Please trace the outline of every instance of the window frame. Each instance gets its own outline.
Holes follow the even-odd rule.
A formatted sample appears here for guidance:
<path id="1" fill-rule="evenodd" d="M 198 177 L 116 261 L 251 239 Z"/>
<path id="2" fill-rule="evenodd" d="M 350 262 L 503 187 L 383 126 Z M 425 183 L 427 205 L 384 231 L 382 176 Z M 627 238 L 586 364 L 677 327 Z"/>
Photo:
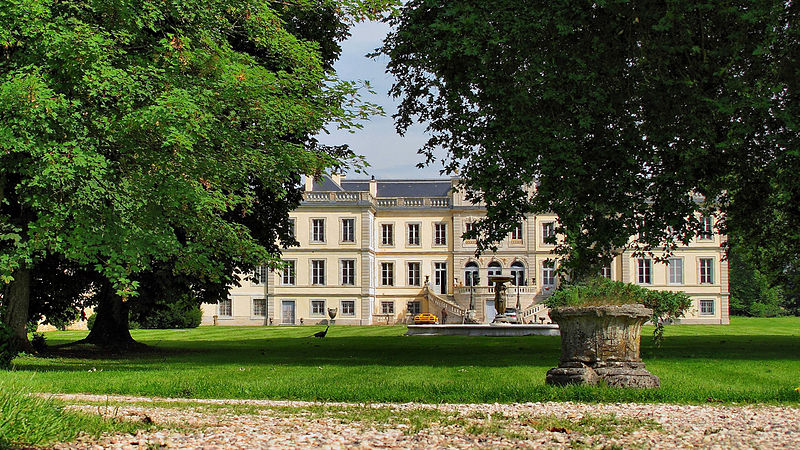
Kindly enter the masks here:
<path id="1" fill-rule="evenodd" d="M 548 261 L 542 261 L 541 266 L 541 283 L 542 289 L 548 290 L 557 288 L 556 264 L 554 261 L 546 262 Z M 547 280 L 552 280 L 552 282 L 548 283 Z M 545 275 L 549 273 L 549 277 Z"/>
<path id="2" fill-rule="evenodd" d="M 556 221 L 542 221 L 541 224 L 541 244 L 548 246 L 552 246 L 556 244 L 546 242 L 546 238 L 553 237 L 556 235 L 555 231 L 555 227 Z M 549 232 L 545 231 L 549 228 Z"/>
<path id="3" fill-rule="evenodd" d="M 382 315 L 386 315 L 395 314 L 395 302 L 392 300 L 381 300 L 381 313 Z M 390 306 L 387 309 L 386 306 Z"/>
<path id="4" fill-rule="evenodd" d="M 356 259 L 352 258 L 339 258 L 339 281 L 341 286 L 356 286 L 357 273 L 356 272 Z M 346 283 L 345 276 L 345 262 L 352 262 L 352 283 Z"/>
<path id="5" fill-rule="evenodd" d="M 266 318 L 267 314 L 267 298 L 251 298 L 251 317 L 259 319 Z M 265 304 L 264 305 L 263 314 L 257 314 L 256 302 L 261 301 Z"/>
<path id="6" fill-rule="evenodd" d="M 356 317 L 356 307 L 355 305 L 356 301 L 354 300 L 340 300 L 340 308 L 342 312 L 341 316 L 346 317 Z M 352 313 L 346 313 L 345 310 L 345 303 L 349 303 L 352 304 Z"/>
<path id="7" fill-rule="evenodd" d="M 269 273 L 270 271 L 268 265 L 257 265 L 253 272 L 253 276 L 251 279 L 251 286 L 265 286 L 268 282 Z M 258 273 L 261 272 L 261 275 Z"/>
<path id="8" fill-rule="evenodd" d="M 509 268 L 509 275 L 514 276 L 513 285 L 516 286 L 527 286 L 526 279 L 527 268 L 523 262 L 519 260 L 515 260 L 517 261 L 513 261 Z M 519 277 L 515 274 L 518 273 L 521 272 L 521 277 Z M 521 283 L 517 284 L 518 280 Z"/>
<path id="9" fill-rule="evenodd" d="M 448 229 L 447 222 L 441 221 L 439 222 L 434 222 L 433 225 L 434 232 L 433 233 L 433 247 L 446 247 L 448 244 Z M 441 230 L 441 236 L 439 235 Z"/>
<path id="10" fill-rule="evenodd" d="M 714 226 L 714 220 L 713 216 L 701 216 L 700 220 L 701 222 L 701 230 L 698 234 L 698 241 L 713 241 L 714 237 L 713 224 Z"/>
<path id="11" fill-rule="evenodd" d="M 356 242 L 356 217 L 341 217 L 340 220 L 340 243 L 345 244 L 351 244 Z M 345 223 L 351 223 L 350 234 L 350 239 L 345 239 L 349 236 L 346 236 L 347 226 L 345 226 Z"/>
<path id="12" fill-rule="evenodd" d="M 637 284 L 642 285 L 653 285 L 653 258 L 636 258 L 636 264 Z M 647 280 L 643 281 L 643 275 Z"/>
<path id="13" fill-rule="evenodd" d="M 421 269 L 422 265 L 421 261 L 406 261 L 406 273 L 407 277 L 406 278 L 407 286 L 417 287 L 421 286 Z M 416 265 L 416 284 L 413 284 L 411 278 L 412 272 L 411 267 L 412 263 Z"/>
<path id="14" fill-rule="evenodd" d="M 380 286 L 391 287 L 395 286 L 394 282 L 395 280 L 395 265 L 394 261 L 380 261 Z M 386 266 L 390 267 L 390 271 L 386 271 Z M 390 283 L 386 283 L 387 280 Z"/>
<path id="15" fill-rule="evenodd" d="M 309 242 L 311 244 L 325 244 L 327 236 L 326 229 L 326 218 L 322 217 L 310 217 Z M 321 228 L 317 231 L 316 224 L 319 221 L 321 221 Z M 321 231 L 321 240 L 317 239 L 316 232 Z"/>
<path id="16" fill-rule="evenodd" d="M 420 314 L 421 312 L 421 301 L 417 300 L 411 300 L 407 302 L 407 312 L 412 315 Z M 411 305 L 415 305 L 415 307 L 413 311 L 412 310 Z"/>
<path id="17" fill-rule="evenodd" d="M 217 304 L 217 316 L 220 318 L 233 318 L 233 300 L 230 296 L 226 298 L 221 300 Z M 227 304 L 228 314 L 223 314 L 223 302 Z"/>
<path id="18" fill-rule="evenodd" d="M 309 305 L 309 315 L 312 317 L 326 317 L 326 308 L 327 300 L 320 298 L 311 298 Z M 321 303 L 319 302 L 323 303 L 322 304 L 321 312 L 318 313 L 314 311 L 315 304 Z"/>
<path id="19" fill-rule="evenodd" d="M 420 247 L 422 241 L 421 236 L 421 232 L 422 226 L 421 222 L 406 222 L 406 246 L 411 247 Z M 412 242 L 412 232 L 411 234 L 412 227 L 416 227 L 416 242 Z"/>
<path id="20" fill-rule="evenodd" d="M 395 227 L 393 222 L 381 222 L 380 225 L 380 245 L 383 247 L 395 247 Z M 390 242 L 387 242 L 387 230 L 389 230 L 388 237 Z"/>
<path id="21" fill-rule="evenodd" d="M 698 299 L 698 316 L 712 316 L 716 315 L 716 303 L 715 299 L 711 298 L 704 299 Z M 704 303 L 709 304 L 710 302 L 711 308 L 710 312 L 704 312 Z"/>
<path id="22" fill-rule="evenodd" d="M 283 261 L 287 264 L 282 270 L 281 277 L 281 286 L 296 286 L 297 280 L 296 274 L 297 274 L 297 259 L 288 259 Z M 289 269 L 288 275 L 292 278 L 290 283 L 287 282 L 287 269 Z"/>
<path id="23" fill-rule="evenodd" d="M 672 257 L 668 259 L 667 270 L 667 285 L 685 285 L 685 276 L 684 278 L 685 270 L 684 257 Z M 678 262 L 680 266 L 680 270 L 679 274 L 681 279 L 678 281 L 673 280 L 673 261 Z"/>
<path id="24" fill-rule="evenodd" d="M 327 285 L 326 280 L 327 276 L 326 271 L 326 259 L 310 259 L 310 284 L 313 286 L 323 286 Z M 320 283 L 317 282 L 317 277 L 315 265 L 316 262 L 321 262 L 321 276 L 322 282 Z"/>
<path id="25" fill-rule="evenodd" d="M 464 282 L 465 286 L 469 287 L 473 287 L 480 286 L 480 267 L 478 263 L 474 261 L 468 261 L 464 267 Z M 477 284 L 474 283 L 477 281 Z"/>
<path id="26" fill-rule="evenodd" d="M 715 282 L 715 266 L 713 257 L 698 257 L 698 284 L 707 285 L 713 285 Z M 703 267 L 704 262 L 708 262 L 708 267 L 706 268 Z M 704 273 L 704 269 L 708 270 Z"/>

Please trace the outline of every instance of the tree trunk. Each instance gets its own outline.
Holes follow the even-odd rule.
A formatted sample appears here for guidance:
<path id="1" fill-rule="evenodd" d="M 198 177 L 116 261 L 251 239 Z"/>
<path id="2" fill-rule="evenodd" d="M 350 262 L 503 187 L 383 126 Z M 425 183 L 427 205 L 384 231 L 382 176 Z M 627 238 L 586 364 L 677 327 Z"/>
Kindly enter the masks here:
<path id="1" fill-rule="evenodd" d="M 4 295 L 7 300 L 7 305 L 5 315 L 3 318 L 4 323 L 10 327 L 14 332 L 15 336 L 15 344 L 18 349 L 30 353 L 34 353 L 34 350 L 27 336 L 27 328 L 30 297 L 31 276 L 30 269 L 26 268 L 20 268 L 13 273 L 14 280 L 6 286 Z"/>
<path id="2" fill-rule="evenodd" d="M 139 345 L 132 337 L 129 330 L 128 316 L 129 312 L 128 306 L 114 290 L 110 284 L 105 284 L 99 294 L 99 301 L 96 319 L 92 329 L 87 337 L 83 342 L 94 344 L 100 347 L 118 350 L 130 349 Z"/>

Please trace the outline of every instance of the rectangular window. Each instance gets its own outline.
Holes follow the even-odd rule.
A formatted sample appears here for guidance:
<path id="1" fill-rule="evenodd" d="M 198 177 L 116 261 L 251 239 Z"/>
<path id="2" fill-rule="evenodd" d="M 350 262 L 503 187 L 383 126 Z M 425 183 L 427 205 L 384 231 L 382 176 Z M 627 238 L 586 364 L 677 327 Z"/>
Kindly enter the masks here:
<path id="1" fill-rule="evenodd" d="M 325 285 L 325 260 L 311 260 L 312 272 L 312 285 Z"/>
<path id="2" fill-rule="evenodd" d="M 384 314 L 394 314 L 394 302 L 392 301 L 382 301 L 381 304 L 381 313 Z"/>
<path id="3" fill-rule="evenodd" d="M 447 245 L 447 223 L 436 223 L 434 226 L 434 245 Z"/>
<path id="4" fill-rule="evenodd" d="M 683 284 L 683 258 L 670 258 L 668 261 L 668 280 L 669 284 Z"/>
<path id="5" fill-rule="evenodd" d="M 555 222 L 543 222 L 542 225 L 542 243 L 551 243 L 547 240 L 555 236 Z"/>
<path id="6" fill-rule="evenodd" d="M 253 316 L 258 317 L 266 317 L 266 299 L 253 299 L 253 306 L 252 304 L 253 312 Z"/>
<path id="7" fill-rule="evenodd" d="M 652 284 L 652 259 L 637 259 L 638 275 L 638 284 Z"/>
<path id="8" fill-rule="evenodd" d="M 296 281 L 296 261 L 292 260 L 288 261 L 284 261 L 285 265 L 283 269 L 282 278 L 282 285 L 289 286 L 295 285 Z"/>
<path id="9" fill-rule="evenodd" d="M 699 240 L 712 240 L 713 236 L 713 218 L 709 216 L 705 216 L 701 218 L 701 231 L 699 235 Z"/>
<path id="10" fill-rule="evenodd" d="M 219 310 L 218 315 L 222 317 L 232 317 L 232 299 L 228 298 L 219 301 L 218 308 Z"/>
<path id="11" fill-rule="evenodd" d="M 408 313 L 411 314 L 417 314 L 421 313 L 421 302 L 417 301 L 409 301 L 407 305 Z"/>
<path id="12" fill-rule="evenodd" d="M 466 222 L 465 225 L 465 232 L 468 233 L 472 232 L 474 229 L 474 223 L 472 222 Z M 467 238 L 470 239 L 474 239 L 472 238 Z"/>
<path id="13" fill-rule="evenodd" d="M 352 259 L 345 259 L 341 261 L 341 285 L 355 285 L 355 265 L 356 261 Z"/>
<path id="14" fill-rule="evenodd" d="M 714 315 L 715 311 L 714 310 L 714 303 L 715 303 L 713 299 L 700 299 L 700 315 Z"/>
<path id="15" fill-rule="evenodd" d="M 612 272 L 610 264 L 602 267 L 601 270 L 600 275 L 605 278 L 611 279 L 612 277 Z"/>
<path id="16" fill-rule="evenodd" d="M 381 265 L 381 285 L 386 286 L 394 286 L 394 264 L 390 262 L 382 262 Z"/>
<path id="17" fill-rule="evenodd" d="M 296 221 L 294 218 L 290 218 L 289 221 L 289 234 L 292 238 L 296 238 Z"/>
<path id="18" fill-rule="evenodd" d="M 381 244 L 390 246 L 394 245 L 394 241 L 393 224 L 381 224 Z"/>
<path id="19" fill-rule="evenodd" d="M 261 266 L 256 266 L 254 272 L 254 276 L 252 281 L 254 285 L 264 285 L 267 281 L 267 277 L 269 272 L 269 268 L 263 265 Z"/>
<path id="20" fill-rule="evenodd" d="M 448 283 L 447 268 L 447 262 L 434 262 L 434 285 L 437 293 L 443 294 L 447 294 Z"/>
<path id="21" fill-rule="evenodd" d="M 554 262 L 544 262 L 542 268 L 542 286 L 545 288 L 551 289 L 555 287 L 556 283 L 555 266 Z"/>
<path id="22" fill-rule="evenodd" d="M 514 240 L 522 240 L 523 238 L 523 225 L 521 224 L 517 224 L 511 233 L 511 239 Z"/>
<path id="23" fill-rule="evenodd" d="M 310 314 L 313 316 L 325 316 L 325 300 L 311 300 L 311 309 Z"/>
<path id="24" fill-rule="evenodd" d="M 341 238 L 342 242 L 355 242 L 355 218 L 345 218 L 341 220 L 341 228 L 342 234 Z"/>
<path id="25" fill-rule="evenodd" d="M 353 300 L 342 300 L 341 303 L 342 316 L 355 316 L 355 301 Z"/>
<path id="26" fill-rule="evenodd" d="M 407 245 L 412 246 L 420 246 L 420 224 L 416 223 L 407 224 Z"/>
<path id="27" fill-rule="evenodd" d="M 699 282 L 702 284 L 714 284 L 714 279 L 713 268 L 714 262 L 712 258 L 702 258 L 699 260 L 700 278 Z"/>
<path id="28" fill-rule="evenodd" d="M 420 286 L 421 280 L 420 266 L 421 266 L 419 262 L 409 262 L 407 265 L 407 271 L 408 279 L 407 281 L 409 286 Z"/>
<path id="29" fill-rule="evenodd" d="M 321 243 L 325 242 L 325 219 L 320 218 L 316 218 L 312 219 L 311 242 Z"/>

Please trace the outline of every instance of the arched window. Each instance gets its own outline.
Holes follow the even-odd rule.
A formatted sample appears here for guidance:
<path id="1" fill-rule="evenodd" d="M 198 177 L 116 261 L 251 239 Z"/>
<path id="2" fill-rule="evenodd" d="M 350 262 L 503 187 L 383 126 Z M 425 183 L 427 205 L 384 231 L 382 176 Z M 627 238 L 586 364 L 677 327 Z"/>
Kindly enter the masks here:
<path id="1" fill-rule="evenodd" d="M 497 275 L 502 275 L 502 267 L 500 263 L 495 261 L 492 262 L 488 264 L 488 275 L 489 277 Z"/>
<path id="2" fill-rule="evenodd" d="M 465 269 L 464 278 L 466 286 L 478 286 L 480 283 L 479 270 L 478 265 L 474 262 L 470 262 L 466 264 Z"/>
<path id="3" fill-rule="evenodd" d="M 516 286 L 520 286 L 525 285 L 525 268 L 523 263 L 519 261 L 515 261 L 515 262 L 511 264 L 511 268 L 510 270 L 511 274 L 514 278 L 513 282 Z"/>

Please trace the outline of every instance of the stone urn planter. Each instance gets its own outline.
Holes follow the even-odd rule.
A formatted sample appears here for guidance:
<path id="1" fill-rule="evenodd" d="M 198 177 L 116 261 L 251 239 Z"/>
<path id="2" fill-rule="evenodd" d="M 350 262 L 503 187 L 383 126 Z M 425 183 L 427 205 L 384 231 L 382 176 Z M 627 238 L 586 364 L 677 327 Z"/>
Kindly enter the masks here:
<path id="1" fill-rule="evenodd" d="M 561 335 L 562 353 L 558 367 L 548 370 L 545 383 L 552 385 L 583 384 L 597 385 L 602 379 L 608 386 L 621 387 L 650 388 L 660 387 L 659 378 L 647 371 L 640 357 L 640 345 L 641 327 L 651 316 L 652 310 L 638 304 L 631 305 L 571 307 L 555 307 L 549 313 L 552 320 L 559 325 Z"/>

